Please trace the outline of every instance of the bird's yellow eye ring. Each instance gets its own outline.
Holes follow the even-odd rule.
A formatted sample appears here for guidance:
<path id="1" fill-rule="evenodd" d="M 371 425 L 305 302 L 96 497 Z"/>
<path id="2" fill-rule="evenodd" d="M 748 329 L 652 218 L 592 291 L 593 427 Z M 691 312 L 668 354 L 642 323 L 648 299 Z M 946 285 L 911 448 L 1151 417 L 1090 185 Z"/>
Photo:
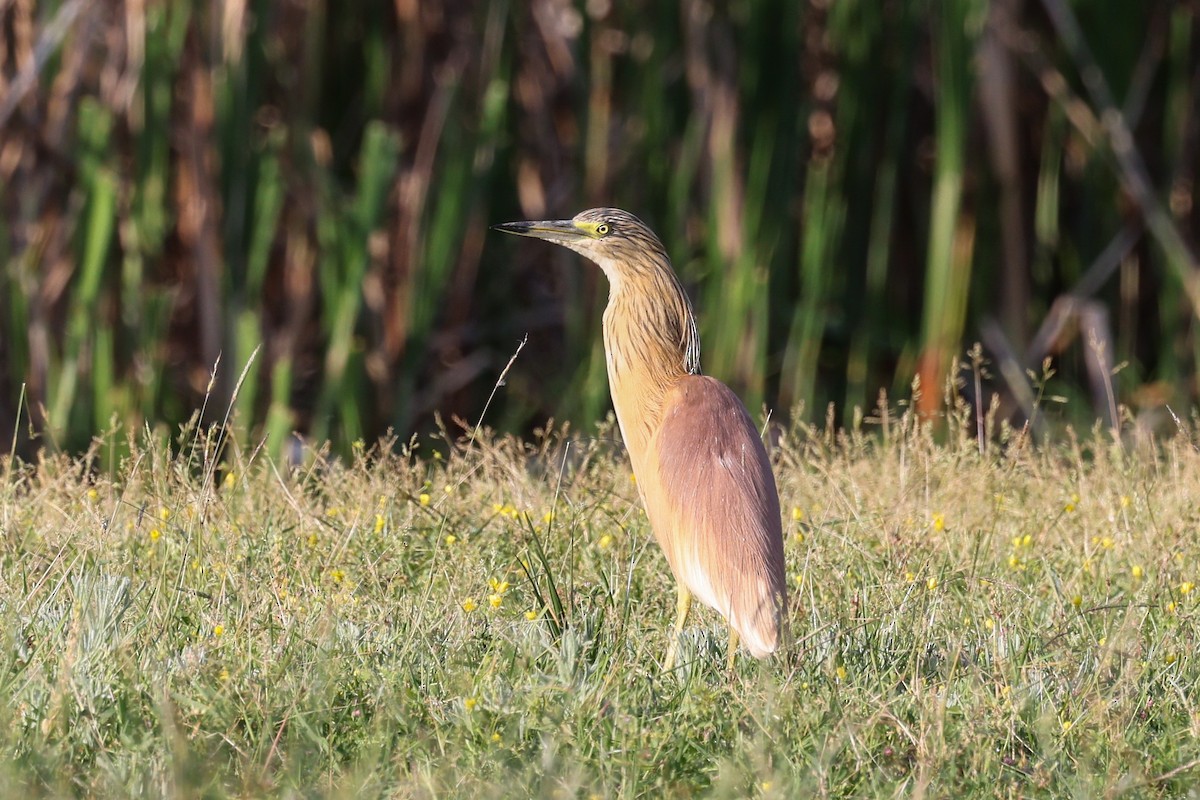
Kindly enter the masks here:
<path id="1" fill-rule="evenodd" d="M 610 230 L 610 226 L 606 223 L 601 223 L 595 227 L 596 233 L 600 236 L 604 236 L 608 234 Z"/>

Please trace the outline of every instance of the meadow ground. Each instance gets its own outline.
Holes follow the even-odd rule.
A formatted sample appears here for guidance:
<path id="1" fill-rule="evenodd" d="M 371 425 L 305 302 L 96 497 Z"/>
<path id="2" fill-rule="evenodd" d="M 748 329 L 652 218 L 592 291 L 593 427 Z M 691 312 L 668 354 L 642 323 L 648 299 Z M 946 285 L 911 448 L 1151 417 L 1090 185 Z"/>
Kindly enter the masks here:
<path id="1" fill-rule="evenodd" d="M 725 630 L 711 611 L 696 614 L 686 635 L 684 665 L 671 675 L 660 670 L 674 607 L 673 581 L 648 529 L 615 431 L 555 431 L 525 443 L 483 434 L 473 444 L 360 447 L 354 457 L 285 470 L 240 445 L 186 431 L 173 439 L 144 434 L 111 476 L 85 459 L 54 457 L 0 471 L 0 682 L 0 792 L 3 796 L 358 797 L 799 797 L 804 796 L 1179 797 L 1200 783 L 1200 705 L 1196 640 L 1200 571 L 1200 452 L 1190 429 L 1157 441 L 1118 443 L 1101 431 L 1042 446 L 1003 432 L 982 452 L 962 418 L 937 437 L 902 414 L 835 434 L 822 428 L 787 431 L 773 452 L 784 510 L 793 639 L 786 653 L 763 662 L 741 657 L 732 676 L 724 671 Z"/>

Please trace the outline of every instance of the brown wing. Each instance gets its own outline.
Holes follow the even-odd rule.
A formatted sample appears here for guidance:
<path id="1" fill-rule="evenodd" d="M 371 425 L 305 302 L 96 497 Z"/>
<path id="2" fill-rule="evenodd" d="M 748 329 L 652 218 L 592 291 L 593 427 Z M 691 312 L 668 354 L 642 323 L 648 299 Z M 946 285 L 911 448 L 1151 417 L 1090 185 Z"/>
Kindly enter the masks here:
<path id="1" fill-rule="evenodd" d="M 744 405 L 728 387 L 711 377 L 688 375 L 664 397 L 662 422 L 652 436 L 651 449 L 657 456 L 658 469 L 640 481 L 649 519 L 675 574 L 698 600 L 721 612 L 755 657 L 764 657 L 778 647 L 786 596 L 782 535 L 777 488 L 763 444 Z"/>

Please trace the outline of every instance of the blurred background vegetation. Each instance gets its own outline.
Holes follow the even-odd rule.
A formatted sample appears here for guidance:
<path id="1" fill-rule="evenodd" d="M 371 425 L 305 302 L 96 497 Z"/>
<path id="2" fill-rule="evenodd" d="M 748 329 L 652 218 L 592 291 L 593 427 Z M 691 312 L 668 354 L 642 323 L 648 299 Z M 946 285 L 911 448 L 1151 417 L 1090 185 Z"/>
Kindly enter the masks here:
<path id="1" fill-rule="evenodd" d="M 393 427 L 401 437 L 432 427 L 436 414 L 474 422 L 521 338 L 529 336 L 485 422 L 522 432 L 552 416 L 587 423 L 609 408 L 598 319 L 608 290 L 599 272 L 563 250 L 488 233 L 494 221 L 568 216 L 585 207 L 616 204 L 638 214 L 660 233 L 699 310 L 705 369 L 781 419 L 874 406 L 881 389 L 906 394 L 914 376 L 939 387 L 972 342 L 982 341 L 991 379 L 979 387 L 1016 421 L 1031 410 L 1044 357 L 1055 358 L 1055 390 L 1081 420 L 1114 419 L 1127 403 L 1126 424 L 1163 425 L 1164 409 L 1189 410 L 1196 399 L 1198 286 L 1193 250 L 1200 80 L 1195 2 L 1080 0 L 679 0 L 492 0 L 289 2 L 258 0 L 0 0 L 0 447 L 29 458 L 40 448 L 78 451 L 105 430 L 179 424 L 203 406 L 205 422 L 224 420 L 278 452 L 293 432 L 343 448 Z M 936 414 L 941 391 L 925 391 L 922 410 Z"/>

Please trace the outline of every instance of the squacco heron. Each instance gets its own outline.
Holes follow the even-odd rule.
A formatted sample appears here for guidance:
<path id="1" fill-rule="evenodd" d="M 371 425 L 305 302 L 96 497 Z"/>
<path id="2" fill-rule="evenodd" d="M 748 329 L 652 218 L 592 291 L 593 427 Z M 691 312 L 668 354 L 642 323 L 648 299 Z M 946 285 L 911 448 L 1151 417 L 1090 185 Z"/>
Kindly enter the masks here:
<path id="1" fill-rule="evenodd" d="M 602 323 L 608 375 L 614 408 L 649 522 L 677 580 L 677 620 L 664 665 L 669 670 L 674 666 L 678 644 L 693 598 L 720 612 L 730 627 L 728 662 L 731 668 L 739 641 L 756 657 L 765 658 L 781 644 L 786 593 L 779 497 L 765 448 L 743 403 L 724 383 L 700 373 L 700 343 L 692 305 L 678 280 L 660 239 L 636 216 L 615 208 L 585 210 L 569 220 L 515 222 L 494 226 L 496 230 L 550 241 L 582 254 L 602 268 L 611 288 Z"/>

